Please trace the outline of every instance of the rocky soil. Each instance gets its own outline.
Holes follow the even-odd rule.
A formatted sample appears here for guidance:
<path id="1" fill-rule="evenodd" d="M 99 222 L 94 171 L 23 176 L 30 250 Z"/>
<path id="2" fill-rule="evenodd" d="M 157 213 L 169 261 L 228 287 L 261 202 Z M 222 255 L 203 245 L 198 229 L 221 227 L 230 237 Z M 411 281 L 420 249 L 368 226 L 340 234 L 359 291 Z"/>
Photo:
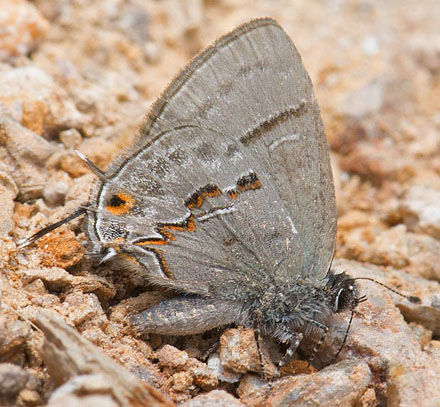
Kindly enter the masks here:
<path id="1" fill-rule="evenodd" d="M 440 406 L 440 41 L 438 0 L 330 0 L 326 1 L 176 0 L 151 1 L 131 0 L 57 1 L 47 0 L 0 0 L 0 406 L 171 406 L 182 401 L 186 407 L 211 406 Z M 359 286 L 368 299 L 357 307 L 347 342 L 336 361 L 332 361 L 343 339 L 350 315 L 343 315 L 335 321 L 311 368 L 305 362 L 315 342 L 305 340 L 292 363 L 282 368 L 279 377 L 268 384 L 261 379 L 259 358 L 253 332 L 240 326 L 179 339 L 154 335 L 144 340 L 131 334 L 127 316 L 159 301 L 165 294 L 140 286 L 141 279 L 110 265 L 95 267 L 84 251 L 80 218 L 19 251 L 16 242 L 71 213 L 86 202 L 95 177 L 73 151 L 77 148 L 102 169 L 131 143 L 149 106 L 174 76 L 197 52 L 242 22 L 261 16 L 273 16 L 291 36 L 313 81 L 331 149 L 338 204 L 338 239 L 333 269 L 358 277 L 371 277 L 400 291 L 423 299 L 416 305 L 370 281 L 359 280 Z M 283 349 L 268 340 L 264 347 L 266 373 L 275 375 Z M 220 347 L 204 361 L 203 356 L 219 341 Z"/>

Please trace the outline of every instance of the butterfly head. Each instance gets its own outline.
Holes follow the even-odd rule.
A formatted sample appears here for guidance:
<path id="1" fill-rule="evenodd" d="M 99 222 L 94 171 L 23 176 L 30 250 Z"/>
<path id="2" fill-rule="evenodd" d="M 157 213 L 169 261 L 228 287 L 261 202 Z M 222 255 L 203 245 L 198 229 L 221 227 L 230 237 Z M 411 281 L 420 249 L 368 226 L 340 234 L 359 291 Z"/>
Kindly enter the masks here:
<path id="1" fill-rule="evenodd" d="M 352 310 L 361 302 L 365 301 L 366 297 L 360 297 L 358 288 L 354 279 L 344 273 L 336 274 L 329 272 L 327 276 L 327 283 L 326 285 L 331 295 L 331 299 L 330 301 L 334 314 L 348 310 Z"/>

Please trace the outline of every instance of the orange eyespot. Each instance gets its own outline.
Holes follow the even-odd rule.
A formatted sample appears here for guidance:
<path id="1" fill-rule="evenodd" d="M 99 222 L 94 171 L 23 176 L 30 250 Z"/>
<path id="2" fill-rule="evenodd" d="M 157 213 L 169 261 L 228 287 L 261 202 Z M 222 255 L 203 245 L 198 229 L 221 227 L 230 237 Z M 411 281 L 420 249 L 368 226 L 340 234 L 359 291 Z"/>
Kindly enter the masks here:
<path id="1" fill-rule="evenodd" d="M 127 193 L 123 192 L 119 192 L 112 195 L 106 209 L 108 211 L 114 215 L 122 215 L 129 212 L 129 211 L 134 205 L 135 201 L 133 197 Z"/>

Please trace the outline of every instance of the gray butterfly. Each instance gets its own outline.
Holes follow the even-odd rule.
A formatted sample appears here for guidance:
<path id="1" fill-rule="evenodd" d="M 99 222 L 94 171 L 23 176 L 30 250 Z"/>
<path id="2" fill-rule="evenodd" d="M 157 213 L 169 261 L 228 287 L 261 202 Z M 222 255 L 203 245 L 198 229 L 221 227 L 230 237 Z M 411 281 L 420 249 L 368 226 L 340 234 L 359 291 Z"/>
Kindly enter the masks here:
<path id="1" fill-rule="evenodd" d="M 233 322 L 253 328 L 280 341 L 297 344 L 298 333 L 307 333 L 311 330 L 327 331 L 333 313 L 356 306 L 358 299 L 354 281 L 343 274 L 335 276 L 329 270 L 335 245 L 336 223 L 335 197 L 327 143 L 319 110 L 309 77 L 291 40 L 275 21 L 268 19 L 252 20 L 223 37 L 193 60 L 171 84 L 152 108 L 131 153 L 115 162 L 101 178 L 92 196 L 94 210 L 88 211 L 87 233 L 96 254 L 107 250 L 108 257 L 121 252 L 128 254 L 151 282 L 186 294 L 167 299 L 131 319 L 137 331 L 173 335 L 198 333 Z"/>
<path id="2" fill-rule="evenodd" d="M 290 355 L 296 348 L 302 337 L 314 331 L 325 335 L 335 313 L 355 307 L 361 300 L 354 280 L 345 274 L 333 274 L 330 269 L 335 243 L 337 214 L 328 147 L 319 110 L 310 79 L 290 38 L 274 20 L 266 18 L 244 24 L 220 39 L 194 59 L 169 86 L 153 106 L 130 153 L 120 158 L 104 173 L 82 156 L 99 178 L 88 206 L 71 215 L 67 221 L 84 213 L 88 214 L 85 229 L 93 253 L 107 259 L 119 255 L 142 273 L 150 283 L 175 290 L 176 295 L 130 318 L 136 332 L 175 335 L 192 334 L 233 323 L 253 328 L 259 333 L 289 344 Z M 45 229 L 23 243 L 23 247 L 62 222 Z"/>

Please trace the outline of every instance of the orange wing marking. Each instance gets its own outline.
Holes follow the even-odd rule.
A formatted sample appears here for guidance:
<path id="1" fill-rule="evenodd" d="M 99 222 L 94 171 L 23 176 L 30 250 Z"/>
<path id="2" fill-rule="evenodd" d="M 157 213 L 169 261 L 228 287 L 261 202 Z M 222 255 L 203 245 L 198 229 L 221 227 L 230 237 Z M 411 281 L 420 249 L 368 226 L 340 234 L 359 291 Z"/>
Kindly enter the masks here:
<path id="1" fill-rule="evenodd" d="M 131 195 L 125 192 L 119 192 L 114 194 L 113 194 L 107 206 L 106 205 L 106 210 L 116 216 L 122 215 L 129 212 L 130 209 L 134 206 L 135 200 Z"/>
<path id="2" fill-rule="evenodd" d="M 166 263 L 162 251 L 156 246 L 164 246 L 176 239 L 172 231 L 192 232 L 196 230 L 196 217 L 192 212 L 193 209 L 200 209 L 207 198 L 217 197 L 223 193 L 218 186 L 211 184 L 207 184 L 192 194 L 184 203 L 187 208 L 191 211 L 190 215 L 183 221 L 179 223 L 158 223 L 155 230 L 161 237 L 143 238 L 133 243 L 154 254 L 161 270 L 168 278 L 174 278 L 173 274 Z M 236 199 L 240 193 L 252 190 L 260 189 L 262 186 L 255 172 L 251 172 L 239 178 L 236 185 L 236 188 L 226 191 L 227 196 L 231 199 Z M 201 222 L 206 221 L 215 216 L 234 212 L 232 207 L 228 206 L 226 207 L 213 207 L 210 211 L 204 212 L 197 217 Z"/>

